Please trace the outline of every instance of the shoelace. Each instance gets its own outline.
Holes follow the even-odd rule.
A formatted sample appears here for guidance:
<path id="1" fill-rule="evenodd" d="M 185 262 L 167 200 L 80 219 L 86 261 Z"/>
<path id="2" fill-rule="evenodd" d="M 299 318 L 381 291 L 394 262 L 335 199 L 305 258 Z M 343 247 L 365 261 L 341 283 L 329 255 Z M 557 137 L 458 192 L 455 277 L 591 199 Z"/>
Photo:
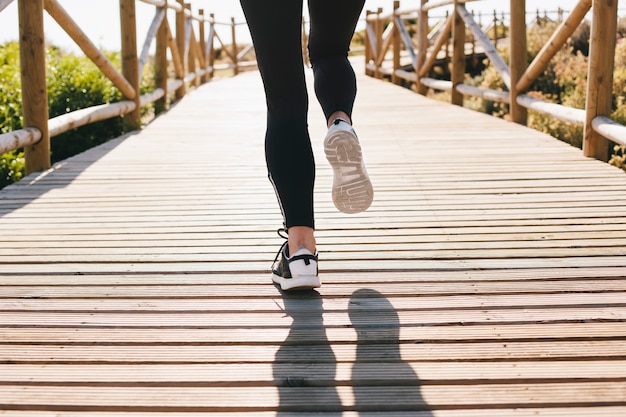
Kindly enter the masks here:
<path id="1" fill-rule="evenodd" d="M 281 228 L 277 229 L 277 233 L 281 238 L 285 239 L 285 241 L 281 246 L 275 257 L 273 264 L 275 264 L 283 251 L 285 247 L 288 243 L 288 233 L 287 229 L 283 227 L 284 228 Z"/>

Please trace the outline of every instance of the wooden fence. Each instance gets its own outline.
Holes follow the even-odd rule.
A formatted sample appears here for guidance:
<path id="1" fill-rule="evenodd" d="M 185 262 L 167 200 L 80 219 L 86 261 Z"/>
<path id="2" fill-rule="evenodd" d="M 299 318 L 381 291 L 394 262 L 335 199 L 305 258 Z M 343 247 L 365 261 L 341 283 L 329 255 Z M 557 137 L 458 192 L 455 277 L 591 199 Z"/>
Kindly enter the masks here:
<path id="1" fill-rule="evenodd" d="M 516 123 L 527 124 L 527 108 L 567 122 L 584 126 L 583 155 L 606 161 L 609 154 L 609 140 L 626 146 L 626 127 L 609 119 L 612 109 L 612 88 L 618 12 L 617 0 L 579 0 L 573 10 L 563 19 L 550 39 L 529 65 L 527 59 L 526 0 L 510 0 L 510 27 L 508 31 L 510 56 L 507 64 L 484 29 L 464 5 L 472 0 L 421 0 L 420 8 L 401 9 L 399 1 L 394 2 L 394 12 L 384 15 L 381 10 L 367 13 L 366 34 L 366 73 L 378 77 L 389 76 L 395 84 L 403 80 L 414 83 L 418 92 L 424 95 L 429 88 L 451 92 L 452 104 L 463 105 L 464 96 L 473 96 L 510 105 L 510 118 Z M 550 61 L 568 40 L 591 10 L 592 14 L 586 109 L 575 109 L 537 99 L 527 94 L 530 86 L 542 73 Z M 484 89 L 464 84 L 466 57 L 466 33 L 470 33 L 498 72 L 508 91 Z M 439 80 L 427 77 L 443 48 L 450 49 L 450 80 Z M 445 20 L 434 26 L 429 24 L 429 14 L 433 9 L 452 6 L 453 10 Z M 404 69 L 400 62 L 407 55 L 409 59 L 411 70 Z M 418 21 L 414 36 L 408 29 L 413 21 Z"/>
<path id="2" fill-rule="evenodd" d="M 219 67 L 215 65 L 216 49 L 215 44 L 220 44 L 227 63 L 220 66 L 238 73 L 240 67 L 256 64 L 243 60 L 251 46 L 238 50 L 236 39 L 236 23 L 233 18 L 229 23 L 217 23 L 213 14 L 207 16 L 202 9 L 192 13 L 191 5 L 180 0 L 120 0 L 122 69 L 121 73 L 93 43 L 57 0 L 18 0 L 20 32 L 20 60 L 22 80 L 23 129 L 0 135 L 0 154 L 24 147 L 27 174 L 50 168 L 50 138 L 72 129 L 101 120 L 124 115 L 126 124 L 131 128 L 139 126 L 141 107 L 153 103 L 156 109 L 166 109 L 172 100 L 182 99 L 188 89 L 208 81 Z M 46 80 L 44 25 L 44 12 L 48 13 L 74 41 L 83 52 L 122 93 L 124 101 L 90 107 L 48 119 L 48 102 Z M 155 14 L 140 51 L 137 40 L 136 1 L 155 6 Z M 156 87 L 154 91 L 141 95 L 139 90 L 140 80 L 154 42 L 156 42 L 155 57 Z M 225 45 L 217 30 L 219 25 L 230 30 L 232 40 L 230 45 Z M 10 4 L 14 0 L 0 0 L 0 12 Z M 168 11 L 173 11 L 176 19 L 168 19 Z"/>

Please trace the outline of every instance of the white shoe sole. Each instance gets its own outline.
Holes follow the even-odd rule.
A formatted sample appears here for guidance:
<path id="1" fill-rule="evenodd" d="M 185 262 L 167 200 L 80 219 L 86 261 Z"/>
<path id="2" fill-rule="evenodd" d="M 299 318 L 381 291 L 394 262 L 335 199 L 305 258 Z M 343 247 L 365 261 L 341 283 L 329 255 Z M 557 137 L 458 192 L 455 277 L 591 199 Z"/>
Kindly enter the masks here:
<path id="1" fill-rule="evenodd" d="M 273 274 L 272 275 L 272 281 L 275 283 L 280 285 L 281 289 L 286 291 L 293 290 L 304 290 L 317 288 L 321 287 L 321 282 L 318 276 L 313 275 L 311 276 L 300 276 L 292 278 L 286 278 Z"/>
<path id="2" fill-rule="evenodd" d="M 325 139 L 324 144 L 325 154 L 334 172 L 332 195 L 333 201 L 338 210 L 344 213 L 351 214 L 362 212 L 369 208 L 373 200 L 373 188 L 363 162 L 361 147 L 356 136 L 349 132 L 339 130 L 329 134 Z"/>

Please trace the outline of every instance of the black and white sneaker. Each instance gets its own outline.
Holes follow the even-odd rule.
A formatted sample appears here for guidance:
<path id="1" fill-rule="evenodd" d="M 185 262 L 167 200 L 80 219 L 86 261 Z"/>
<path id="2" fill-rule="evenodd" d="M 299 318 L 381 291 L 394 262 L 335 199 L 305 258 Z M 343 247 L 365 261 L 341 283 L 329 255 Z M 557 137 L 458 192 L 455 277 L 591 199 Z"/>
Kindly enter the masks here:
<path id="1" fill-rule="evenodd" d="M 318 274 L 318 254 L 313 254 L 305 248 L 300 249 L 290 256 L 287 243 L 285 242 L 277 254 L 272 267 L 272 279 L 274 283 L 279 284 L 282 290 L 306 290 L 320 287 L 321 283 Z"/>
<path id="2" fill-rule="evenodd" d="M 333 170 L 334 175 L 332 193 L 333 202 L 339 211 L 350 214 L 362 212 L 369 208 L 373 200 L 373 188 L 366 170 L 362 155 L 362 151 L 356 134 L 351 125 L 345 120 L 337 118 L 330 127 L 324 141 L 324 147 L 327 158 Z"/>

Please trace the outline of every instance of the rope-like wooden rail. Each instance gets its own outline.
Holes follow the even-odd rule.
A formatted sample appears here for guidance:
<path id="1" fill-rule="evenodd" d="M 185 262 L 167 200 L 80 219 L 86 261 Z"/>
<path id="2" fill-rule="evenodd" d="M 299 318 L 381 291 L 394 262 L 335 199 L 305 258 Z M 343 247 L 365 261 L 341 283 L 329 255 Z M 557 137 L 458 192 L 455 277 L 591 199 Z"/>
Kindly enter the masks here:
<path id="1" fill-rule="evenodd" d="M 78 127 L 113 117 L 124 116 L 129 129 L 139 125 L 140 107 L 159 102 L 158 107 L 164 109 L 168 107 L 170 98 L 169 92 L 174 91 L 177 99 L 183 98 L 188 87 L 197 86 L 211 79 L 215 71 L 215 42 L 219 44 L 232 63 L 224 64 L 220 68 L 233 69 L 236 74 L 240 66 L 250 66 L 256 64 L 241 61 L 250 50 L 237 51 L 234 18 L 229 24 L 216 22 L 214 15 L 205 16 L 204 11 L 192 12 L 191 5 L 181 0 L 120 0 L 120 11 L 122 22 L 122 69 L 121 73 L 93 43 L 57 0 L 43 0 L 39 2 L 18 0 L 20 27 L 21 68 L 23 92 L 24 124 L 25 128 L 0 135 L 0 153 L 25 148 L 26 172 L 30 173 L 50 168 L 50 138 Z M 48 120 L 46 85 L 43 16 L 44 12 L 48 13 L 70 37 L 83 52 L 120 91 L 125 98 L 121 102 L 98 105 L 68 113 Z M 155 14 L 140 50 L 137 49 L 135 10 L 136 1 L 155 6 Z M 140 78 L 149 59 L 150 50 L 156 41 L 156 87 L 154 91 L 139 95 Z M 217 24 L 231 28 L 232 50 L 228 50 L 216 30 Z M 167 10 L 173 10 L 176 15 L 175 30 L 171 30 Z M 6 8 L 14 0 L 0 0 L 0 11 Z M 170 63 L 174 69 L 175 78 L 171 79 L 167 70 Z"/>
<path id="2" fill-rule="evenodd" d="M 380 12 L 368 12 L 366 22 L 366 74 L 377 77 L 390 76 L 393 82 L 398 83 L 402 80 L 414 83 L 418 92 L 425 95 L 428 88 L 451 92 L 453 104 L 463 105 L 463 96 L 471 96 L 510 105 L 512 121 L 526 125 L 528 109 L 577 125 L 581 125 L 585 128 L 583 151 L 585 155 L 607 161 L 609 140 L 626 146 L 626 127 L 610 120 L 615 42 L 617 27 L 617 2 L 606 0 L 579 0 L 575 6 L 531 63 L 527 65 L 526 34 L 526 13 L 525 0 L 510 0 L 510 55 L 508 65 L 487 35 L 489 28 L 483 28 L 464 5 L 472 0 L 422 0 L 419 9 L 401 9 L 398 0 L 394 4 L 394 12 L 385 16 Z M 593 13 L 586 110 L 576 109 L 533 98 L 527 94 L 531 85 L 543 72 L 551 60 L 572 35 L 591 9 Z M 504 91 L 479 88 L 463 84 L 463 76 L 465 69 L 465 39 L 466 27 L 487 56 L 508 89 Z M 453 42 L 452 55 L 450 61 L 452 80 L 436 80 L 427 77 L 442 50 L 446 51 L 447 56 L 451 38 Z M 444 6 L 453 6 L 453 12 L 445 21 L 435 26 L 440 29 L 437 36 L 429 36 L 429 11 Z M 408 33 L 406 26 L 408 21 L 417 18 L 418 22 L 415 41 Z M 406 70 L 400 64 L 401 53 L 409 53 L 411 70 Z M 386 57 L 390 52 L 393 56 L 391 60 Z M 393 63 L 392 67 L 387 66 L 389 61 Z M 379 30 L 386 25 L 386 31 Z"/>

